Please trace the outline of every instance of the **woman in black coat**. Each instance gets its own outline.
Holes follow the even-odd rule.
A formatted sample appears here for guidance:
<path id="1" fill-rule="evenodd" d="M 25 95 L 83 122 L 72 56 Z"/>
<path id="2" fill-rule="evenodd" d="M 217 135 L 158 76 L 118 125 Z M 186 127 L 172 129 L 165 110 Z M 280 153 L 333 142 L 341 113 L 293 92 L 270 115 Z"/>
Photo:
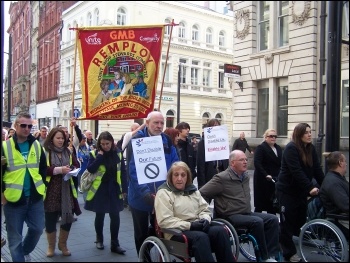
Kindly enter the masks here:
<path id="1" fill-rule="evenodd" d="M 307 197 L 318 195 L 319 190 L 313 181 L 315 179 L 319 186 L 323 183 L 324 174 L 320 165 L 315 148 L 312 143 L 312 136 L 311 127 L 306 123 L 299 123 L 294 129 L 291 142 L 286 145 L 282 157 L 281 168 L 276 185 L 276 193 L 279 203 L 281 211 L 280 232 L 280 242 L 285 260 L 292 262 L 299 262 L 300 258 L 297 254 L 297 250 L 293 240 L 293 236 L 299 236 L 300 230 L 303 225 L 306 221 L 307 201 Z"/>
<path id="2" fill-rule="evenodd" d="M 260 212 L 265 211 L 268 213 L 275 214 L 272 203 L 275 191 L 275 184 L 273 181 L 277 182 L 277 178 L 280 171 L 282 156 L 282 150 L 280 146 L 276 144 L 277 132 L 273 129 L 267 129 L 264 134 L 264 141 L 256 148 L 254 156 L 254 164 L 255 168 L 254 175 L 254 200 L 255 212 Z"/>

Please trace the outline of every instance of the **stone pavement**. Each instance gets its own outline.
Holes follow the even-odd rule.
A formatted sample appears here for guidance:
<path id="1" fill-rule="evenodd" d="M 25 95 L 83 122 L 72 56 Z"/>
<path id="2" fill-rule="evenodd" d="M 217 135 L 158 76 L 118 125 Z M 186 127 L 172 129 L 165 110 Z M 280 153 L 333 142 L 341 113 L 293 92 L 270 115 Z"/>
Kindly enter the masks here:
<path id="1" fill-rule="evenodd" d="M 119 233 L 119 237 L 120 245 L 127 250 L 126 251 L 125 256 L 110 252 L 110 229 L 109 224 L 110 220 L 107 213 L 105 217 L 104 232 L 105 241 L 104 243 L 106 249 L 102 250 L 97 249 L 94 242 L 96 238 L 95 234 L 94 223 L 95 214 L 96 213 L 84 210 L 84 201 L 81 193 L 79 194 L 78 199 L 82 212 L 77 221 L 73 223 L 68 240 L 68 247 L 72 254 L 73 255 L 67 257 L 63 256 L 56 245 L 55 256 L 51 258 L 46 257 L 47 241 L 45 231 L 42 235 L 35 250 L 31 254 L 32 262 L 137 262 L 138 260 L 133 237 L 133 226 L 131 212 L 127 209 L 125 209 L 120 213 L 121 221 Z M 1 248 L 1 262 L 12 262 L 12 260 L 9 252 L 8 243 L 5 246 Z M 7 239 L 5 224 L 3 224 L 4 219 L 2 216 L 1 235 Z M 251 190 L 253 189 L 253 171 L 249 169 Z M 248 261 L 240 255 L 239 261 Z M 26 233 L 27 229 L 25 225 L 23 233 Z M 253 191 L 251 191 L 251 192 L 253 201 Z M 59 229 L 59 222 L 56 228 Z"/>

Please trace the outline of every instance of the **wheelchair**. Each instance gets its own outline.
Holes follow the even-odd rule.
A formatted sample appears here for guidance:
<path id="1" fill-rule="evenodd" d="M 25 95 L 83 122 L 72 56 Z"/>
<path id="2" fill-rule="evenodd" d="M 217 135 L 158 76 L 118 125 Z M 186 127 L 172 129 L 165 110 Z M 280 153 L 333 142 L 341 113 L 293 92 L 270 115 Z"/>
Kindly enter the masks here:
<path id="1" fill-rule="evenodd" d="M 188 241 L 185 235 L 183 235 L 181 231 L 176 229 L 162 229 L 161 230 L 155 219 L 154 229 L 155 227 L 155 235 L 147 237 L 141 246 L 139 253 L 139 262 L 176 262 L 176 258 L 184 262 L 191 262 L 193 255 L 189 246 Z M 224 226 L 229 235 L 232 250 L 234 257 L 237 262 L 239 253 L 239 243 L 237 234 L 235 230 L 231 224 L 224 220 L 213 219 L 210 225 L 220 225 Z M 163 235 L 165 233 L 176 235 L 182 235 L 184 242 L 180 242 L 172 240 L 165 239 Z"/>
<path id="2" fill-rule="evenodd" d="M 340 228 L 341 226 L 338 220 L 349 220 L 348 216 L 330 214 L 326 214 L 326 219 L 315 219 L 307 222 L 302 226 L 299 237 L 299 248 L 302 259 L 306 262 L 310 261 L 317 262 L 348 262 L 349 256 L 348 233 L 346 238 L 343 232 Z"/>

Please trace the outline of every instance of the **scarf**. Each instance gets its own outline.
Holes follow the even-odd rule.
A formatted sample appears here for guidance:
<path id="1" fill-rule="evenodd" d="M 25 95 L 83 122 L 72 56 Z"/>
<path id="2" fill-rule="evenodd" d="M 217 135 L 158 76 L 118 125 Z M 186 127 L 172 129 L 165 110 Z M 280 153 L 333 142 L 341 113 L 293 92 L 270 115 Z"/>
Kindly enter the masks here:
<path id="1" fill-rule="evenodd" d="M 62 178 L 61 199 L 61 225 L 70 224 L 68 223 L 73 223 L 74 219 L 73 213 L 73 209 L 72 204 L 70 198 L 70 180 L 66 181 L 65 182 Z M 70 165 L 70 152 L 67 148 L 63 147 L 59 148 L 55 146 L 52 145 L 51 150 L 51 159 L 50 157 L 51 165 L 58 167 L 68 165 Z M 61 153 L 61 158 L 59 158 L 57 153 Z"/>
<path id="2" fill-rule="evenodd" d="M 167 182 L 165 182 L 160 186 L 159 186 L 158 190 L 161 189 L 168 189 L 166 190 L 176 193 L 174 194 L 178 194 L 183 193 L 184 196 L 190 195 L 194 193 L 197 189 L 195 185 L 193 184 L 189 184 L 191 185 L 186 186 L 184 190 L 180 190 L 176 189 L 173 185 Z"/>

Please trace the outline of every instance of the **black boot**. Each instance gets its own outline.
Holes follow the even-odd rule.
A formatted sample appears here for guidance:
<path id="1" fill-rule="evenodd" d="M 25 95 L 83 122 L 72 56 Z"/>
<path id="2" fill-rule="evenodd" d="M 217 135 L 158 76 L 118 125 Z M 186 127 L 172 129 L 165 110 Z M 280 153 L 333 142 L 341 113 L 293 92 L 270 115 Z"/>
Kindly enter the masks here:
<path id="1" fill-rule="evenodd" d="M 111 243 L 111 252 L 117 253 L 123 255 L 125 255 L 123 254 L 127 251 L 119 246 L 119 242 L 117 241 L 112 240 Z"/>
<path id="2" fill-rule="evenodd" d="M 103 236 L 100 236 L 96 235 L 96 239 L 95 244 L 96 242 L 96 248 L 102 250 L 104 249 L 103 238 Z"/>

